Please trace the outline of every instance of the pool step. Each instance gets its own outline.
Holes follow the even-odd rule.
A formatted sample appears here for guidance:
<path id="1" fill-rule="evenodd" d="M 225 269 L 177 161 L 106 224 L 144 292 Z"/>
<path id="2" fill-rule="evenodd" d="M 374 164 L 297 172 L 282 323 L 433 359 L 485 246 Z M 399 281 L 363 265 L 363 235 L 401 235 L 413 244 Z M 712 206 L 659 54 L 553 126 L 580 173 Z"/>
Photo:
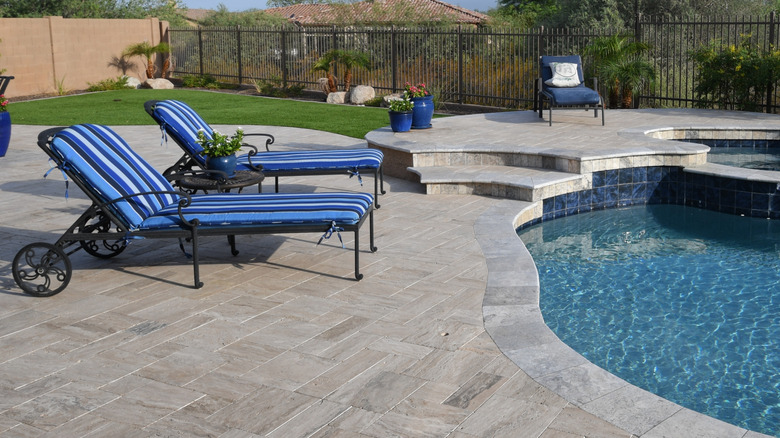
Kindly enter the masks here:
<path id="1" fill-rule="evenodd" d="M 582 175 L 546 169 L 523 167 L 492 165 L 465 165 L 461 166 L 445 166 L 409 167 L 408 170 L 419 176 L 420 182 L 426 186 L 426 194 L 467 194 L 486 195 L 532 202 L 562 194 L 587 189 L 590 185 L 588 179 Z"/>

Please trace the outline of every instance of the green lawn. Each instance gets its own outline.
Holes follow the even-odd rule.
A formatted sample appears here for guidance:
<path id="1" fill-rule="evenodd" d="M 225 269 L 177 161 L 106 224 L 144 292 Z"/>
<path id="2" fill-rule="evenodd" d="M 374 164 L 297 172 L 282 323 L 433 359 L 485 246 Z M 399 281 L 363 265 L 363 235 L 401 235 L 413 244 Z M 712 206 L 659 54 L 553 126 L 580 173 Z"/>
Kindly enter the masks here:
<path id="1" fill-rule="evenodd" d="M 102 92 L 23 102 L 11 102 L 9 109 L 14 124 L 63 126 L 81 123 L 91 123 L 109 125 L 138 125 L 155 124 L 154 120 L 144 111 L 143 104 L 148 100 L 174 99 L 184 101 L 202 116 L 208 124 L 257 125 L 266 125 L 296 127 L 320 130 L 362 139 L 366 133 L 389 124 L 387 110 L 382 108 L 329 104 L 194 90 L 147 90 L 143 89 Z"/>

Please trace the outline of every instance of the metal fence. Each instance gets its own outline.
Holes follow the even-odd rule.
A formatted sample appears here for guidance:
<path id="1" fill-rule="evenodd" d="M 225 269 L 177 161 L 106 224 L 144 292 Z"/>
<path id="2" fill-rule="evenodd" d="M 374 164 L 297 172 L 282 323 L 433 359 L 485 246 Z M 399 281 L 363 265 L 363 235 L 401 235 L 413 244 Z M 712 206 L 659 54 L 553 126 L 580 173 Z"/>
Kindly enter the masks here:
<path id="1" fill-rule="evenodd" d="M 329 28 L 222 28 L 170 29 L 170 36 L 176 76 L 208 74 L 223 82 L 248 83 L 255 81 L 277 81 L 284 84 L 298 83 L 314 89 L 323 73 L 311 71 L 311 67 L 322 54 L 332 49 L 359 50 L 370 54 L 374 66 L 370 71 L 354 70 L 352 84 L 368 84 L 383 93 L 398 92 L 405 83 L 426 83 L 441 101 L 509 108 L 531 107 L 534 99 L 534 81 L 538 76 L 538 59 L 541 54 L 554 55 L 581 54 L 590 41 L 607 33 L 566 29 L 501 30 L 462 28 L 447 29 L 371 28 Z M 738 44 L 742 34 L 750 34 L 765 47 L 777 46 L 776 20 L 773 14 L 767 17 L 714 20 L 664 21 L 638 16 L 633 31 L 636 38 L 653 46 L 648 60 L 656 67 L 658 76 L 655 85 L 634 97 L 644 106 L 687 107 L 695 103 L 693 92 L 695 73 L 691 53 L 711 41 L 720 40 L 727 44 Z M 775 92 L 767 92 L 770 110 L 777 110 Z"/>

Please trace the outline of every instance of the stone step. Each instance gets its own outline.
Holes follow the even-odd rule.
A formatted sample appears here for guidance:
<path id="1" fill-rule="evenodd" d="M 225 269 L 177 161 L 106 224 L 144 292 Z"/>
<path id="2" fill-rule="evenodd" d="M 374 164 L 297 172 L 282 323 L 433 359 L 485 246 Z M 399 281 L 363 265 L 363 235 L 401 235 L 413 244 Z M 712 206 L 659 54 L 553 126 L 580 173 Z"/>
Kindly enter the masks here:
<path id="1" fill-rule="evenodd" d="M 467 194 L 486 195 L 532 202 L 558 195 L 586 189 L 591 186 L 587 176 L 546 169 L 492 165 L 465 165 L 463 166 L 446 166 L 408 167 L 409 171 L 419 176 L 421 183 L 425 185 L 427 194 Z"/>

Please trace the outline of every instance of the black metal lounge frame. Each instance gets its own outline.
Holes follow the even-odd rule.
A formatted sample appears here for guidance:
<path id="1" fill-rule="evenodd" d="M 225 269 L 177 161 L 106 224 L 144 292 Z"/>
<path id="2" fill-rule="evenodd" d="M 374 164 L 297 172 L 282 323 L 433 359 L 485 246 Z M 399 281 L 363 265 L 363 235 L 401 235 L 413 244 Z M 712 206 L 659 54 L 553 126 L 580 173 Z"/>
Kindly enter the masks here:
<path id="1" fill-rule="evenodd" d="M 343 169 L 323 169 L 301 170 L 299 169 L 292 171 L 269 170 L 258 163 L 258 166 L 263 172 L 266 177 L 274 177 L 274 184 L 275 192 L 279 192 L 279 177 L 296 176 L 339 175 L 347 174 L 351 174 Z M 173 133 L 168 132 L 169 137 L 173 138 L 176 143 L 181 147 L 184 152 L 183 156 L 173 165 L 163 172 L 165 176 L 190 170 L 196 167 L 200 167 L 197 159 L 195 159 L 187 146 L 183 144 Z M 381 207 L 379 204 L 379 194 L 386 194 L 384 187 L 383 165 L 372 171 L 374 183 L 374 202 L 377 209 Z M 267 137 L 264 144 L 266 152 L 270 152 L 270 145 L 276 141 L 272 134 L 258 133 L 244 133 L 244 137 L 255 136 Z M 154 119 L 159 123 L 160 121 L 154 113 L 154 107 L 161 100 L 150 100 L 144 103 L 144 110 Z M 256 155 L 258 161 L 262 160 L 262 151 Z M 261 182 L 258 189 L 262 191 L 262 184 Z"/>
<path id="2" fill-rule="evenodd" d="M 25 293 L 36 296 L 52 296 L 64 290 L 73 275 L 69 256 L 82 249 L 93 256 L 107 259 L 118 255 L 124 251 L 129 240 L 135 237 L 150 238 L 180 238 L 180 248 L 185 251 L 181 239 L 191 240 L 194 283 L 194 288 L 203 287 L 199 274 L 199 238 L 203 236 L 227 236 L 233 256 L 238 254 L 235 245 L 235 235 L 299 233 L 326 233 L 332 229 L 330 224 L 302 224 L 298 223 L 200 228 L 198 219 L 188 221 L 180 211 L 191 202 L 190 194 L 181 191 L 156 193 L 174 193 L 182 197 L 178 205 L 179 218 L 186 225 L 177 229 L 143 230 L 132 231 L 128 225 L 111 211 L 110 205 L 124 199 L 144 195 L 150 193 L 139 193 L 106 203 L 102 202 L 93 188 L 76 173 L 69 170 L 67 166 L 60 166 L 67 175 L 91 200 L 92 204 L 65 232 L 54 244 L 43 242 L 31 243 L 20 250 L 13 259 L 12 272 L 15 281 Z M 375 253 L 373 207 L 355 225 L 340 225 L 342 231 L 354 233 L 354 269 L 356 281 L 364 277 L 359 270 L 359 231 L 368 215 L 370 234 L 370 251 Z M 38 145 L 58 166 L 62 164 L 61 159 L 49 147 L 54 134 L 65 128 L 60 127 L 45 130 L 39 134 Z M 35 285 L 29 283 L 33 279 L 39 279 L 42 283 Z M 31 269 L 21 269 L 24 263 Z"/>

